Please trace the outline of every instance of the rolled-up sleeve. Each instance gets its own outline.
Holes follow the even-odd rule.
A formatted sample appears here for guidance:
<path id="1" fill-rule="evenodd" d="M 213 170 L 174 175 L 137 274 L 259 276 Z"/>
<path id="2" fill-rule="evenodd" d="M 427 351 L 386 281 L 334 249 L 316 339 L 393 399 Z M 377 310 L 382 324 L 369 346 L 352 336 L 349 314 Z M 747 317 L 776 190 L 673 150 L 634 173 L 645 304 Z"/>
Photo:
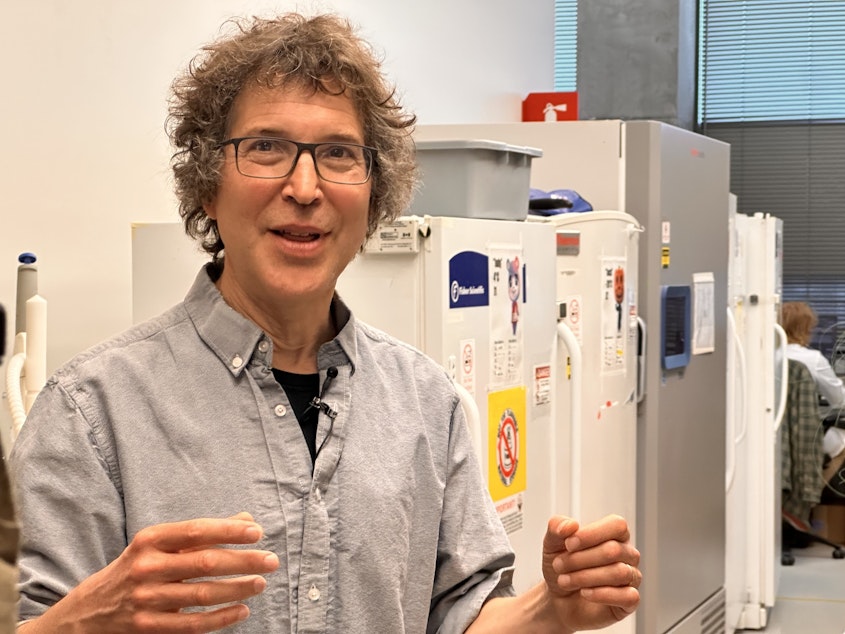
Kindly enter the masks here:
<path id="1" fill-rule="evenodd" d="M 513 596 L 515 592 L 512 584 L 514 553 L 485 486 L 471 441 L 463 411 L 458 403 L 453 414 L 449 453 L 449 466 L 444 499 L 437 562 L 429 621 L 427 629 L 428 634 L 458 634 L 465 631 L 477 616 L 486 600 L 500 596 Z"/>

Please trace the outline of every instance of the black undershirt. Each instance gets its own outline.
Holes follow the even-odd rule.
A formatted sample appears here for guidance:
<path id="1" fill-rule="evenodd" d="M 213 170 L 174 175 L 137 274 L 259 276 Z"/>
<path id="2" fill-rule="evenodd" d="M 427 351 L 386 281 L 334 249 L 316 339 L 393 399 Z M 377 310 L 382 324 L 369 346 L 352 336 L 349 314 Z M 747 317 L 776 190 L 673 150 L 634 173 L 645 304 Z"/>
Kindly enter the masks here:
<path id="1" fill-rule="evenodd" d="M 311 400 L 319 394 L 319 374 L 297 374 L 284 371 L 273 368 L 273 373 L 276 380 L 283 388 L 290 402 L 303 434 L 310 454 L 313 466 L 316 459 L 316 439 L 319 411 L 317 407 L 309 406 Z"/>

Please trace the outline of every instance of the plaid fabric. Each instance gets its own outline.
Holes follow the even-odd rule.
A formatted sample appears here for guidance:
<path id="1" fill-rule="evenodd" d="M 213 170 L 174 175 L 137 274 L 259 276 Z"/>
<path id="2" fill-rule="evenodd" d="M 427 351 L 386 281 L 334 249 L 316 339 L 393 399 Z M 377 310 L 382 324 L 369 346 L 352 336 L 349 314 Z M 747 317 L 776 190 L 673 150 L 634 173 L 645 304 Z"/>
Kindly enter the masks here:
<path id="1" fill-rule="evenodd" d="M 786 411 L 781 425 L 783 510 L 805 521 L 809 521 L 811 508 L 820 502 L 824 482 L 822 473 L 823 455 L 823 432 L 818 403 L 818 390 L 808 369 L 802 363 L 789 359 L 788 364 L 788 387 Z"/>

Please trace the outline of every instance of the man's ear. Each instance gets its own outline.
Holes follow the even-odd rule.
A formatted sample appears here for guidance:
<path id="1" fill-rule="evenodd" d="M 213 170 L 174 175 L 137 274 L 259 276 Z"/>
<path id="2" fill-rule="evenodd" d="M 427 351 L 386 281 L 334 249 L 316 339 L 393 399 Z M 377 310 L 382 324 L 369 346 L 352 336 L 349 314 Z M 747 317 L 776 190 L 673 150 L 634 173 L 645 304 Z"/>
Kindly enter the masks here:
<path id="1" fill-rule="evenodd" d="M 217 220 L 216 215 L 216 199 L 211 199 L 210 201 L 204 202 L 202 206 L 207 216 L 213 220 Z"/>

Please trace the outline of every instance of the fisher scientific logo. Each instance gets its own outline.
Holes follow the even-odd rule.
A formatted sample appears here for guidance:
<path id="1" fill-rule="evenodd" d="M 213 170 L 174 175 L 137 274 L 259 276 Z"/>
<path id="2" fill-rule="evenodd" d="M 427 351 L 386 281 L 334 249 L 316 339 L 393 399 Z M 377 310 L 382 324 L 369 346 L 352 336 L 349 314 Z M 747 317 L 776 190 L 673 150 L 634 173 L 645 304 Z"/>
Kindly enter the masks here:
<path id="1" fill-rule="evenodd" d="M 481 253 L 470 251 L 463 251 L 449 259 L 449 309 L 489 305 L 488 276 L 488 257 Z"/>
<path id="2" fill-rule="evenodd" d="M 482 285 L 467 287 L 462 286 L 455 280 L 453 280 L 451 286 L 451 295 L 452 303 L 457 303 L 462 296 L 471 295 L 484 295 L 486 292 L 486 288 Z"/>

